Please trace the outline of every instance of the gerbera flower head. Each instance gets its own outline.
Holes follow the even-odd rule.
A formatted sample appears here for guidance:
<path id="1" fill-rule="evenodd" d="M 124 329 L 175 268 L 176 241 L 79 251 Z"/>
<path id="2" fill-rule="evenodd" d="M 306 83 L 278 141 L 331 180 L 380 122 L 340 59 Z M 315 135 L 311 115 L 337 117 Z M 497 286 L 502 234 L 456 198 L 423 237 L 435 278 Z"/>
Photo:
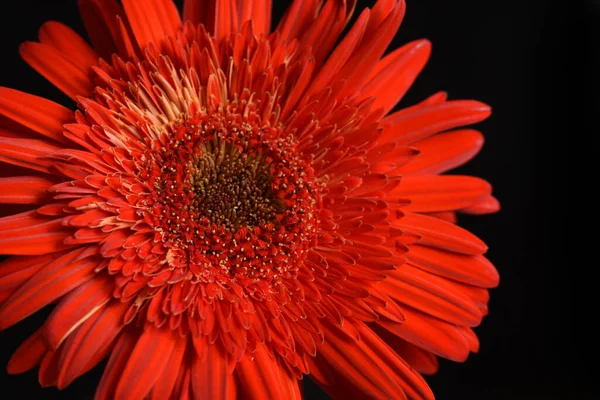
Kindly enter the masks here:
<path id="1" fill-rule="evenodd" d="M 25 207 L 0 218 L 0 253 L 11 256 L 0 264 L 0 329 L 9 327 L 49 304 L 57 303 L 43 326 L 18 349 L 8 365 L 11 374 L 38 367 L 40 384 L 63 388 L 108 356 L 108 363 L 95 395 L 97 399 L 235 398 L 272 399 L 301 398 L 300 380 L 307 373 L 335 398 L 433 398 L 422 376 L 438 370 L 437 356 L 461 362 L 480 345 L 472 329 L 487 312 L 488 290 L 498 284 L 498 273 L 484 256 L 486 244 L 455 224 L 455 213 L 482 214 L 498 210 L 488 183 L 469 176 L 439 175 L 473 158 L 483 144 L 480 132 L 459 127 L 488 118 L 490 107 L 475 101 L 448 101 L 441 92 L 416 105 L 390 113 L 423 68 L 430 54 L 430 42 L 421 39 L 383 56 L 404 17 L 405 1 L 381 0 L 361 13 L 342 38 L 356 2 L 339 0 L 294 0 L 276 29 L 271 30 L 271 0 L 186 0 L 182 17 L 170 0 L 80 0 L 80 9 L 93 46 L 61 23 L 49 22 L 40 29 L 39 42 L 24 43 L 20 50 L 24 60 L 76 102 L 75 110 L 18 90 L 0 88 L 0 160 L 2 164 L 0 202 Z"/>

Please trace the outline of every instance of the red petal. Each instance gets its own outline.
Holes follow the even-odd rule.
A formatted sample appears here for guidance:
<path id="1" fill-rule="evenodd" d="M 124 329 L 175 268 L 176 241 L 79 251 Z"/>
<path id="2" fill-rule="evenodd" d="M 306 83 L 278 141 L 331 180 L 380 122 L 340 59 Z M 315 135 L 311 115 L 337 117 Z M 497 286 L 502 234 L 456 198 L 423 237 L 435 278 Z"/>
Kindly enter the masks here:
<path id="1" fill-rule="evenodd" d="M 52 173 L 52 162 L 47 157 L 57 152 L 60 148 L 43 140 L 33 139 L 21 139 L 0 137 L 0 161 L 19 166 L 47 173 Z"/>
<path id="2" fill-rule="evenodd" d="M 0 178 L 0 204 L 39 204 L 47 201 L 51 195 L 47 190 L 58 182 L 48 178 L 37 176 L 20 176 L 18 177 Z"/>
<path id="3" fill-rule="evenodd" d="M 160 377 L 152 390 L 152 394 L 151 398 L 154 400 L 160 400 L 172 398 L 171 396 L 176 384 L 177 379 L 179 372 L 182 368 L 183 358 L 186 348 L 187 340 L 178 338 L 176 342 L 167 364 L 163 371 L 162 376 Z"/>
<path id="4" fill-rule="evenodd" d="M 328 326 L 327 339 L 320 349 L 323 355 L 339 373 L 343 375 L 367 394 L 376 398 L 423 398 L 432 399 L 433 395 L 422 377 L 413 370 L 369 328 L 363 323 L 356 322 L 354 325 L 360 334 L 360 341 L 353 342 L 336 332 L 332 326 Z"/>
<path id="5" fill-rule="evenodd" d="M 226 400 L 231 398 L 231 392 L 234 378 L 228 365 L 227 355 L 218 343 L 212 344 L 208 344 L 207 340 L 203 340 L 192 338 L 196 352 L 192 366 L 191 377 L 191 381 L 194 399 L 201 400 L 205 399 Z"/>
<path id="6" fill-rule="evenodd" d="M 99 58 L 98 54 L 73 30 L 67 26 L 59 22 L 54 21 L 50 21 L 43 24 L 39 31 L 39 38 L 41 43 L 50 45 L 62 53 L 63 56 L 84 71 L 96 64 Z"/>
<path id="7" fill-rule="evenodd" d="M 246 0 L 239 2 L 238 6 L 240 10 L 239 26 L 241 26 L 248 21 L 252 21 L 255 34 L 260 37 L 261 34 L 267 34 L 270 32 L 271 24 L 272 0 Z"/>
<path id="8" fill-rule="evenodd" d="M 369 20 L 369 10 L 365 9 L 361 14 L 353 26 L 348 33 L 340 43 L 334 50 L 324 65 L 313 80 L 305 95 L 306 101 L 312 95 L 328 87 L 332 81 L 337 75 L 341 69 L 352 55 L 360 42 L 362 38 Z"/>
<path id="9" fill-rule="evenodd" d="M 129 305 L 118 301 L 113 301 L 89 319 L 78 329 L 70 335 L 68 337 L 63 346 L 65 350 L 61 356 L 60 363 L 62 367 L 58 379 L 58 387 L 64 387 L 68 385 L 79 376 L 83 374 L 92 368 L 106 356 L 110 350 L 114 340 L 120 332 L 124 325 L 124 315 Z"/>
<path id="10" fill-rule="evenodd" d="M 301 399 L 301 397 L 296 379 L 288 374 L 282 367 L 275 358 L 271 357 L 263 347 L 257 349 L 252 355 L 245 356 L 236 366 L 236 371 L 240 379 L 244 392 L 249 398 L 258 399 Z"/>
<path id="11" fill-rule="evenodd" d="M 231 33 L 239 31 L 238 30 L 237 0 L 215 0 L 215 19 L 213 33 L 214 31 L 214 37 L 221 40 Z"/>
<path id="12" fill-rule="evenodd" d="M 214 9 L 215 1 L 193 0 L 184 0 L 183 15 L 183 22 L 190 21 L 192 24 L 197 25 L 203 24 L 208 31 L 212 31 L 214 24 Z"/>
<path id="13" fill-rule="evenodd" d="M 500 204 L 497 199 L 490 195 L 486 197 L 482 200 L 476 204 L 470 206 L 459 211 L 464 213 L 477 215 L 481 215 L 498 212 L 500 209 Z"/>
<path id="14" fill-rule="evenodd" d="M 476 326 L 481 322 L 482 316 L 478 306 L 466 294 L 462 293 L 460 285 L 406 264 L 395 271 L 390 272 L 387 279 L 379 284 L 385 289 L 387 294 L 399 302 L 454 324 L 470 326 Z"/>
<path id="15" fill-rule="evenodd" d="M 303 32 L 311 25 L 315 18 L 315 10 L 319 9 L 320 0 L 294 0 L 291 6 L 287 9 L 276 30 L 280 35 L 280 40 L 284 43 L 293 39 L 300 37 Z"/>
<path id="16" fill-rule="evenodd" d="M 410 264 L 429 272 L 472 285 L 487 288 L 496 287 L 499 283 L 499 274 L 493 265 L 484 257 L 479 255 L 475 256 L 462 255 L 426 246 L 415 245 L 411 245 L 409 252 L 405 254 Z"/>
<path id="17" fill-rule="evenodd" d="M 457 167 L 465 163 L 475 156 L 480 150 L 484 142 L 483 136 L 479 131 L 464 129 L 440 134 L 418 141 L 412 145 L 420 151 L 419 156 L 412 159 L 412 161 L 401 167 L 399 171 L 403 176 L 412 175 L 433 175 L 442 173 Z"/>
<path id="18" fill-rule="evenodd" d="M 464 337 L 456 326 L 412 309 L 409 307 L 403 307 L 406 319 L 404 323 L 398 323 L 385 320 L 378 320 L 377 323 L 395 335 L 399 336 L 405 340 L 437 355 L 451 360 L 460 362 L 465 361 L 469 354 L 469 345 Z"/>
<path id="19" fill-rule="evenodd" d="M 385 330 L 379 328 L 375 330 L 381 338 L 403 359 L 419 372 L 426 375 L 433 375 L 439 370 L 439 360 L 434 354 L 400 338 Z"/>
<path id="20" fill-rule="evenodd" d="M 361 94 L 361 98 L 375 97 L 375 102 L 371 105 L 372 109 L 383 108 L 386 115 L 400 100 L 412 85 L 415 80 L 426 64 L 431 52 L 431 43 L 427 40 L 418 40 L 420 41 L 411 42 L 396 50 L 378 62 L 375 68 L 371 73 L 368 83 L 364 87 Z"/>
<path id="21" fill-rule="evenodd" d="M 112 352 L 104 371 L 104 373 L 97 388 L 95 395 L 94 400 L 115 400 L 115 390 L 122 376 L 123 371 L 127 364 L 136 345 L 137 340 L 137 336 L 130 331 L 126 331 L 121 334 Z"/>
<path id="22" fill-rule="evenodd" d="M 458 100 L 436 104 L 402 110 L 392 114 L 385 118 L 382 122 L 384 130 L 379 140 L 382 142 L 389 141 L 396 141 L 401 144 L 412 144 L 439 132 L 462 126 L 479 122 L 487 118 L 491 113 L 490 107 L 480 102 L 469 100 Z"/>
<path id="23" fill-rule="evenodd" d="M 70 245 L 64 243 L 65 238 L 69 236 L 68 232 L 63 230 L 62 221 L 59 219 L 50 219 L 42 217 L 32 216 L 29 212 L 14 216 L 0 218 L 0 254 L 25 255 L 36 255 L 55 252 L 71 247 Z"/>
<path id="24" fill-rule="evenodd" d="M 86 72 L 71 62 L 54 47 L 44 44 L 32 42 L 26 42 L 20 46 L 20 52 L 23 59 L 33 68 L 58 88 L 74 100 L 79 96 L 86 96 L 90 94 L 93 88 L 93 84 Z"/>
<path id="25" fill-rule="evenodd" d="M 167 364 L 174 347 L 176 339 L 182 340 L 173 332 L 152 327 L 141 334 L 133 350 L 129 356 L 127 363 L 123 371 L 120 375 L 115 394 L 115 400 L 140 399 L 144 398 L 150 391 L 162 373 Z"/>
<path id="26" fill-rule="evenodd" d="M 37 256 L 14 256 L 0 263 L 0 302 L 4 301 L 14 294 L 18 288 L 35 274 L 50 261 L 54 259 L 61 254 L 56 254 Z"/>
<path id="27" fill-rule="evenodd" d="M 73 262 L 79 252 L 71 252 L 47 265 L 22 286 L 5 302 L 0 310 L 0 329 L 4 329 L 16 323 L 39 310 L 53 301 L 72 290 L 93 277 L 93 272 L 99 261 L 91 257 Z"/>
<path id="28" fill-rule="evenodd" d="M 71 332 L 95 313 L 109 301 L 112 297 L 114 286 L 113 277 L 105 276 L 100 277 L 96 277 L 74 290 L 61 300 L 59 304 L 55 307 L 44 325 L 43 332 L 46 341 L 50 348 L 55 350 Z"/>
<path id="29" fill-rule="evenodd" d="M 491 185 L 482 179 L 475 177 L 452 175 L 434 176 L 411 176 L 403 177 L 399 186 L 393 191 L 393 195 L 410 200 L 410 204 L 402 208 L 402 211 L 415 212 L 425 212 L 452 211 L 465 208 L 478 203 L 490 195 L 492 190 Z"/>
<path id="30" fill-rule="evenodd" d="M 341 79 L 346 80 L 346 84 L 343 88 L 343 92 L 341 96 L 351 96 L 356 91 L 361 88 L 388 46 L 396 33 L 404 16 L 405 10 L 405 2 L 400 0 L 378 27 L 376 27 L 377 34 L 369 36 L 369 28 L 374 19 L 371 19 L 363 40 L 360 46 L 345 66 L 340 71 L 337 79 Z"/>
<path id="31" fill-rule="evenodd" d="M 179 26 L 174 27 L 174 19 L 173 8 L 175 5 L 171 2 L 167 3 L 161 0 L 151 0 L 147 1 L 133 0 L 123 0 L 123 6 L 138 44 L 140 48 L 144 48 L 151 42 L 158 45 L 170 35 L 174 35 Z"/>
<path id="32" fill-rule="evenodd" d="M 122 9 L 115 0 L 79 0 L 79 9 L 88 35 L 95 48 L 103 58 L 109 60 L 113 53 L 118 53 L 117 38 L 119 34 L 119 30 L 116 16 L 119 15 L 123 16 L 124 14 Z"/>
<path id="33" fill-rule="evenodd" d="M 412 213 L 408 213 L 398 220 L 396 226 L 401 229 L 410 232 L 415 233 L 422 236 L 418 243 L 433 247 L 459 253 L 476 255 L 486 253 L 487 247 L 481 240 L 471 233 L 453 224 L 428 216 Z"/>
<path id="34" fill-rule="evenodd" d="M 19 374 L 27 371 L 39 365 L 48 351 L 42 339 L 41 330 L 38 330 L 21 344 L 8 362 L 7 370 L 9 374 Z"/>
<path id="35" fill-rule="evenodd" d="M 49 138 L 64 143 L 70 143 L 63 135 L 63 125 L 71 121 L 74 117 L 74 112 L 71 110 L 49 100 L 13 89 L 0 87 L 0 113 L 8 118 Z"/>

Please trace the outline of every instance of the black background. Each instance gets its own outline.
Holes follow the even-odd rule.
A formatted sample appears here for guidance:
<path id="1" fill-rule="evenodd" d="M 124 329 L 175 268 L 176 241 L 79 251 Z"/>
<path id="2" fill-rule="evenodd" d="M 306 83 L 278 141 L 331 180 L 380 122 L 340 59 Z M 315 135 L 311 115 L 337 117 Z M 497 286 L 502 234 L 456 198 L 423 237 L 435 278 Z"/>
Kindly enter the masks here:
<path id="1" fill-rule="evenodd" d="M 480 155 L 459 172 L 481 176 L 492 182 L 503 207 L 501 214 L 481 217 L 462 217 L 462 224 L 483 238 L 490 246 L 489 257 L 499 269 L 502 279 L 500 287 L 492 292 L 490 314 L 477 331 L 482 343 L 480 352 L 463 364 L 442 362 L 439 374 L 428 379 L 438 399 L 583 399 L 592 397 L 591 369 L 584 363 L 592 355 L 586 352 L 585 338 L 579 334 L 590 327 L 577 316 L 582 306 L 575 307 L 575 289 L 571 281 L 578 266 L 564 262 L 567 252 L 566 237 L 573 236 L 566 228 L 568 204 L 569 137 L 575 137 L 564 124 L 566 103 L 586 104 L 579 112 L 590 117 L 597 108 L 595 103 L 572 99 L 564 93 L 572 85 L 567 78 L 591 92 L 598 85 L 594 73 L 598 73 L 597 50 L 591 38 L 598 37 L 600 3 L 594 0 L 579 4 L 576 11 L 568 2 L 549 1 L 409 0 L 404 22 L 391 48 L 418 38 L 427 37 L 433 42 L 433 55 L 427 67 L 401 105 L 412 104 L 439 90 L 448 90 L 451 99 L 475 98 L 493 106 L 493 116 L 478 126 L 486 135 L 486 144 Z M 0 85 L 16 88 L 72 106 L 72 102 L 20 60 L 17 45 L 26 40 L 36 40 L 37 29 L 47 20 L 58 20 L 85 34 L 74 1 L 21 0 L 0 3 Z M 103 368 L 96 368 L 63 391 L 39 388 L 35 372 L 9 377 L 3 369 L 0 376 L 0 398 L 91 399 Z M 0 365 L 5 365 L 21 341 L 41 323 L 47 313 L 42 312 L 0 334 Z M 305 394 L 308 399 L 326 398 L 314 384 L 306 383 Z M 574 41 L 567 39 L 571 11 L 578 12 Z M 274 18 L 278 18 L 290 1 L 275 1 Z M 576 66 L 577 74 L 567 74 L 567 65 Z M 358 1 L 358 8 L 370 5 L 371 1 Z"/>

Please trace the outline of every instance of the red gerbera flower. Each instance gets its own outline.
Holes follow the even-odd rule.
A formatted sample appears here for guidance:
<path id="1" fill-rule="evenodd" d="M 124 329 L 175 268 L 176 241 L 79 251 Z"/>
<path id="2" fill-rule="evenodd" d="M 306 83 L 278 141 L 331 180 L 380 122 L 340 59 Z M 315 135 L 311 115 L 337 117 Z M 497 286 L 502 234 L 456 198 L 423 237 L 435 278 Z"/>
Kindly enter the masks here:
<path id="1" fill-rule="evenodd" d="M 480 132 L 455 128 L 483 120 L 491 114 L 488 106 L 474 101 L 447 101 L 441 92 L 412 107 L 388 114 L 408 89 L 429 58 L 430 42 L 421 39 L 383 56 L 404 15 L 405 1 L 381 0 L 363 12 L 335 47 L 352 14 L 355 0 L 295 0 L 275 30 L 270 30 L 271 0 L 187 0 L 182 18 L 170 0 L 123 0 L 123 9 L 115 0 L 80 0 L 80 8 L 93 48 L 66 26 L 50 21 L 41 28 L 38 43 L 23 43 L 21 53 L 26 62 L 79 104 L 76 112 L 37 96 L 1 87 L 0 112 L 5 118 L 0 135 L 0 203 L 27 204 L 27 211 L 0 218 L 0 253 L 12 256 L 0 264 L 0 329 L 7 328 L 49 304 L 57 303 L 44 325 L 19 348 L 7 367 L 14 374 L 39 366 L 39 383 L 63 388 L 108 356 L 108 363 L 96 393 L 96 399 L 234 399 L 300 399 L 299 380 L 307 373 L 335 398 L 433 398 L 422 375 L 437 371 L 437 356 L 461 362 L 479 347 L 473 329 L 487 312 L 488 290 L 498 284 L 498 273 L 484 256 L 486 244 L 455 224 L 455 213 L 483 214 L 499 209 L 489 184 L 475 177 L 438 175 L 471 159 L 483 145 Z"/>

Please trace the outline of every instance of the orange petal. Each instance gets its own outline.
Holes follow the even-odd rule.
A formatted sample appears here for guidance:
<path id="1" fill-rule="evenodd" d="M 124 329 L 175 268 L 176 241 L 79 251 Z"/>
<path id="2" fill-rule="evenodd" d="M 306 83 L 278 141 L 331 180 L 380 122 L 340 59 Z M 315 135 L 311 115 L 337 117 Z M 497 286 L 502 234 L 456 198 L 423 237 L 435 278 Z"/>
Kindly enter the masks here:
<path id="1" fill-rule="evenodd" d="M 361 88 L 390 43 L 397 31 L 404 16 L 405 10 L 405 1 L 398 1 L 396 6 L 377 28 L 377 34 L 369 37 L 369 28 L 368 26 L 360 46 L 345 66 L 341 69 L 337 79 L 346 80 L 346 84 L 343 88 L 343 92 L 338 96 L 351 96 L 356 91 Z M 369 24 L 371 26 L 372 19 Z"/>
<path id="2" fill-rule="evenodd" d="M 170 35 L 174 34 L 178 27 L 174 30 L 173 10 L 174 4 L 168 5 L 161 0 L 123 0 L 123 6 L 137 42 L 142 50 L 151 42 L 158 45 Z"/>
<path id="3" fill-rule="evenodd" d="M 67 95 L 74 100 L 79 96 L 88 96 L 91 92 L 94 86 L 87 72 L 83 70 L 71 62 L 60 52 L 50 45 L 32 42 L 25 42 L 20 47 L 20 52 L 23 59 L 34 69 Z"/>
<path id="4" fill-rule="evenodd" d="M 276 30 L 280 35 L 281 42 L 284 43 L 295 38 L 300 37 L 303 32 L 311 25 L 315 17 L 315 10 L 319 9 L 320 0 L 294 0 L 291 6 L 287 9 Z"/>
<path id="5" fill-rule="evenodd" d="M 364 33 L 369 19 L 369 10 L 365 9 L 361 14 L 353 26 L 348 33 L 340 43 L 333 51 L 331 55 L 327 60 L 323 67 L 319 69 L 317 74 L 310 85 L 305 95 L 305 101 L 300 103 L 303 104 L 314 94 L 328 87 L 332 81 L 337 75 L 341 69 L 353 54 L 362 39 Z"/>
<path id="6" fill-rule="evenodd" d="M 190 21 L 192 24 L 197 25 L 203 24 L 208 31 L 212 31 L 214 24 L 214 11 L 215 1 L 193 0 L 184 0 L 183 15 L 183 21 L 185 22 Z"/>

